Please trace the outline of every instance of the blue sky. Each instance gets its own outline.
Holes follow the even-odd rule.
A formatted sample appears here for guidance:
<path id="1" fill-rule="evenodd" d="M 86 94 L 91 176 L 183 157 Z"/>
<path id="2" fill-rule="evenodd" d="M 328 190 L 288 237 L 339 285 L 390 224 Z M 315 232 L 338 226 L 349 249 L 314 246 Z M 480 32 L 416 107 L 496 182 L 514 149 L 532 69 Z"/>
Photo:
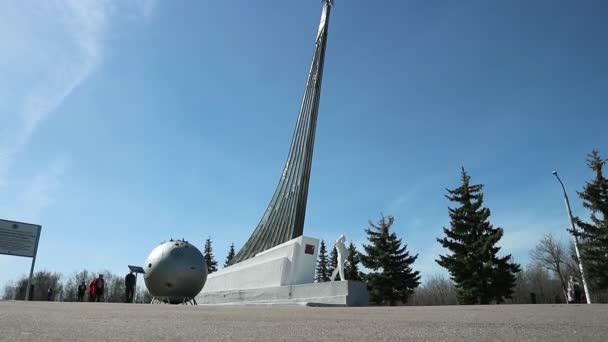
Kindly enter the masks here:
<path id="1" fill-rule="evenodd" d="M 320 1 L 79 1 L 33 3 L 14 0 L 0 3 L 0 217 L 43 225 L 37 268 L 70 273 L 81 268 L 126 272 L 126 264 L 142 264 L 149 252 L 162 240 L 184 237 L 200 247 L 207 235 L 213 238 L 216 256 L 222 263 L 231 241 L 239 248 L 252 232 L 272 195 L 285 160 L 308 69 L 320 13 Z M 486 184 L 486 203 L 492 210 L 491 222 L 504 228 L 503 249 L 525 265 L 529 250 L 543 233 L 553 232 L 564 240 L 567 222 L 560 189 L 550 171 L 558 169 L 569 190 L 576 214 L 586 215 L 574 193 L 592 176 L 584 164 L 585 155 L 596 147 L 608 157 L 608 96 L 608 45 L 606 41 L 608 6 L 605 1 L 462 1 L 388 0 L 379 2 L 338 0 L 332 15 L 305 230 L 306 235 L 333 241 L 342 232 L 360 245 L 368 219 L 377 220 L 381 212 L 396 215 L 395 229 L 419 258 L 414 267 L 427 275 L 443 271 L 433 261 L 441 251 L 436 239 L 448 221 L 445 188 L 458 186 L 460 166 L 465 166 L 475 182 Z M 29 271 L 29 259 L 0 256 L 0 285 Z"/>

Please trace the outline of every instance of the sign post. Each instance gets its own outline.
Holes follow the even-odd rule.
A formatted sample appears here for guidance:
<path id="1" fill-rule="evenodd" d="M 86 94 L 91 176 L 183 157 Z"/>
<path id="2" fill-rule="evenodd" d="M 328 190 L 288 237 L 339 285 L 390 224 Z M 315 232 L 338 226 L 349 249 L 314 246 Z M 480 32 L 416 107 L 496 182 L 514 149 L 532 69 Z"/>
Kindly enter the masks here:
<path id="1" fill-rule="evenodd" d="M 4 254 L 9 255 L 25 257 L 32 257 L 32 262 L 26 292 L 25 300 L 29 300 L 31 295 L 31 286 L 41 231 L 41 226 L 39 225 L 25 223 L 0 219 L 0 254 Z"/>

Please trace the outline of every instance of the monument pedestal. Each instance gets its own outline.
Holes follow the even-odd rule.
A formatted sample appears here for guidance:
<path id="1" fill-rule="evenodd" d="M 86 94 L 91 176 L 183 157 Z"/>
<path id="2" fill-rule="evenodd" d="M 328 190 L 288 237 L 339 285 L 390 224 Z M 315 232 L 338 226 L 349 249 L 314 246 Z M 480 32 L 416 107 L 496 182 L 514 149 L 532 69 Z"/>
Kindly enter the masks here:
<path id="1" fill-rule="evenodd" d="M 319 239 L 301 236 L 257 254 L 254 257 L 222 269 L 209 275 L 201 293 L 223 291 L 276 287 L 300 284 L 313 283 L 316 264 Z"/>
<path id="2" fill-rule="evenodd" d="M 303 303 L 311 305 L 328 305 L 361 306 L 368 304 L 368 296 L 366 284 L 353 281 L 344 281 L 320 283 L 314 283 L 314 277 L 319 239 L 301 236 L 262 252 L 251 258 L 208 275 L 204 288 L 195 299 L 200 304 L 264 304 Z"/>
<path id="3" fill-rule="evenodd" d="M 326 282 L 263 288 L 209 292 L 201 292 L 196 298 L 197 304 L 300 304 L 314 306 L 367 306 L 369 302 L 366 283 L 355 281 L 337 281 L 335 282 Z"/>

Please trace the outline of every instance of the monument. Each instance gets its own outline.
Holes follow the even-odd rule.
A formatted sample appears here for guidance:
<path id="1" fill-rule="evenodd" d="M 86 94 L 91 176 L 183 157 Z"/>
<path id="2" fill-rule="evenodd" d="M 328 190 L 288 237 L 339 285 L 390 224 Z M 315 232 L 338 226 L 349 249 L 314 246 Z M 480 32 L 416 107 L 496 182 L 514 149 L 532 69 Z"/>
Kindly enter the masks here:
<path id="1" fill-rule="evenodd" d="M 360 282 L 345 281 L 326 283 L 313 283 L 317 256 L 319 239 L 303 236 L 307 199 L 320 97 L 330 16 L 334 0 L 323 0 L 321 18 L 315 42 L 315 48 L 288 156 L 276 189 L 268 206 L 257 226 L 250 237 L 235 257 L 231 265 L 208 276 L 206 284 L 196 299 L 199 303 L 208 304 L 233 303 L 297 303 L 343 305 L 367 305 L 368 297 L 366 285 Z"/>
<path id="2" fill-rule="evenodd" d="M 233 263 L 238 263 L 248 259 L 261 252 L 303 235 L 306 207 L 318 113 L 329 21 L 333 0 L 324 0 L 320 25 L 318 30 L 313 58 L 309 73 L 301 106 L 286 163 L 277 187 L 269 205 L 252 235 L 235 257 Z"/>
<path id="3" fill-rule="evenodd" d="M 336 241 L 334 246 L 335 246 L 337 253 L 337 264 L 330 278 L 332 282 L 335 281 L 337 275 L 339 274 L 341 279 L 345 280 L 345 269 L 344 271 L 346 260 L 350 254 L 345 244 L 346 239 L 343 233 Z"/>

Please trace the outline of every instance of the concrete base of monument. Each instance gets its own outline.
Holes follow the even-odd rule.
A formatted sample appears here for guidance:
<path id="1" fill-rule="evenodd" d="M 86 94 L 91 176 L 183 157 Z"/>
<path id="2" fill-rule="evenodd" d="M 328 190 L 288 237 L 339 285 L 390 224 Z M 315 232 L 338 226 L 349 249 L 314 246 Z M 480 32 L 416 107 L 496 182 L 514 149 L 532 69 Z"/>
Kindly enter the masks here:
<path id="1" fill-rule="evenodd" d="M 220 270 L 209 275 L 201 293 L 224 291 L 232 291 L 250 289 L 279 287 L 289 285 L 313 283 L 317 256 L 317 248 L 319 240 L 309 237 L 301 236 L 262 252 L 251 258 Z"/>
<path id="2" fill-rule="evenodd" d="M 319 283 L 313 283 L 318 249 L 319 239 L 301 236 L 257 254 L 251 258 L 208 275 L 205 285 L 195 300 L 200 304 L 284 304 L 295 303 L 316 305 L 364 306 L 368 304 L 368 295 L 366 285 L 360 282 L 346 281 Z"/>
<path id="3" fill-rule="evenodd" d="M 213 304 L 217 305 L 234 304 L 304 304 L 312 306 L 367 306 L 369 303 L 369 297 L 366 284 L 358 281 L 338 281 L 334 282 L 315 283 L 251 289 L 232 290 L 209 292 L 201 292 L 196 298 L 197 304 Z"/>

